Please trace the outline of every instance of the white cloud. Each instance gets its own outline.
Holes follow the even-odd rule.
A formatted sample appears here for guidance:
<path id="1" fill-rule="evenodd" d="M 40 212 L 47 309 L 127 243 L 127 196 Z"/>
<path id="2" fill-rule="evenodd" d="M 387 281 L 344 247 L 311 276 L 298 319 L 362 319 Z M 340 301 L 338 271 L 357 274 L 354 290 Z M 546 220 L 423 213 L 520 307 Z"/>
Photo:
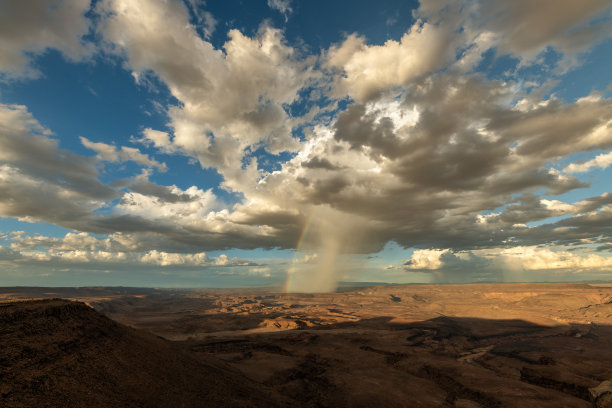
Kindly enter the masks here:
<path id="1" fill-rule="evenodd" d="M 496 248 L 465 251 L 454 251 L 450 249 L 438 250 L 427 250 L 415 251 L 410 259 L 404 263 L 403 269 L 408 272 L 420 272 L 429 274 L 435 283 L 456 283 L 482 280 L 489 281 L 537 281 L 546 275 L 547 279 L 576 280 L 581 278 L 585 280 L 592 279 L 598 275 L 608 273 L 612 265 L 612 257 L 581 251 L 572 251 L 562 248 L 534 246 L 518 246 L 509 248 Z M 401 269 L 396 266 L 390 265 L 386 269 Z"/>
<path id="2" fill-rule="evenodd" d="M 405 264 L 407 269 L 423 269 L 428 270 L 435 269 L 439 269 L 443 266 L 443 262 L 441 259 L 442 256 L 450 252 L 450 250 L 448 249 L 441 250 L 437 249 L 425 249 L 423 250 L 415 250 L 412 255 L 410 259 Z"/>
<path id="3" fill-rule="evenodd" d="M 90 0 L 73 0 L 69 1 L 53 0 L 31 0 L 27 1 L 0 1 L 0 79 L 38 76 L 39 72 L 31 65 L 32 56 L 43 53 L 48 49 L 56 49 L 72 60 L 79 60 L 92 54 L 91 45 L 84 42 L 82 38 L 89 32 L 91 22 L 84 16 L 90 7 Z"/>
<path id="4" fill-rule="evenodd" d="M 153 195 L 149 195 L 133 192 L 127 192 L 122 195 L 120 203 L 114 208 L 118 213 L 123 214 L 136 215 L 151 220 L 169 220 L 183 224 L 189 224 L 198 223 L 209 216 L 216 205 L 216 198 L 211 190 L 201 190 L 194 186 L 184 190 L 177 187 L 170 187 L 168 192 L 178 198 L 176 201 L 168 201 L 161 197 Z"/>
<path id="5" fill-rule="evenodd" d="M 165 82 L 183 105 L 169 107 L 171 134 L 146 128 L 141 139 L 168 153 L 179 152 L 198 159 L 203 167 L 215 167 L 224 178 L 222 186 L 243 194 L 243 201 L 231 209 L 219 211 L 207 204 L 193 211 L 193 203 L 163 203 L 158 196 L 136 192 L 126 193 L 116 210 L 148 220 L 163 220 L 158 205 L 169 221 L 184 213 L 191 222 L 174 221 L 201 233 L 212 231 L 231 237 L 241 232 L 246 240 L 266 238 L 284 245 L 295 240 L 300 224 L 313 209 L 328 206 L 331 220 L 349 217 L 348 225 L 370 237 L 350 250 L 380 248 L 391 236 L 403 245 L 436 247 L 464 242 L 497 245 L 514 237 L 512 227 L 558 214 L 573 214 L 570 206 L 536 200 L 528 205 L 539 210 L 531 214 L 518 208 L 478 224 L 482 212 L 511 202 L 512 196 L 541 187 L 554 194 L 585 186 L 579 181 L 543 166 L 573 152 L 605 147 L 612 139 L 607 129 L 610 102 L 600 99 L 565 105 L 554 99 L 517 109 L 514 102 L 526 95 L 514 84 L 486 80 L 478 75 L 439 70 L 455 63 L 455 51 L 472 43 L 468 34 L 457 36 L 455 24 L 477 24 L 470 20 L 455 21 L 450 14 L 436 17 L 422 6 L 420 19 L 400 41 L 391 40 L 382 45 L 367 45 L 366 40 L 354 34 L 324 54 L 327 68 L 336 68 L 345 77 L 335 75 L 337 96 L 350 95 L 364 104 L 353 103 L 335 119 L 306 130 L 303 143 L 291 137 L 291 123 L 283 106 L 298 99 L 297 91 L 308 83 L 324 87 L 330 82 L 307 82 L 322 76 L 305 68 L 314 60 L 296 58 L 296 51 L 285 43 L 280 31 L 264 26 L 253 39 L 233 29 L 222 51 L 202 40 L 189 25 L 186 10 L 180 3 L 149 1 L 138 7 L 134 2 L 105 1 L 100 9 L 114 12 L 103 17 L 102 32 L 136 73 L 152 72 Z M 248 157 L 249 151 L 263 144 L 272 152 L 290 149 L 298 154 L 273 173 L 262 172 L 257 161 Z M 502 37 L 490 30 L 474 40 L 481 51 L 497 45 Z M 162 20 L 170 35 L 160 35 Z M 475 6 L 473 17 L 485 10 Z M 553 143 L 562 136 L 564 144 Z"/>
<path id="6" fill-rule="evenodd" d="M 112 263 L 123 262 L 126 258 L 126 254 L 121 252 L 95 251 L 80 250 L 64 251 L 58 251 L 50 250 L 48 253 L 42 253 L 37 251 L 30 253 L 21 253 L 26 257 L 30 256 L 35 259 L 46 256 L 48 260 L 52 260 L 69 263 L 93 263 L 97 264 L 102 263 Z"/>
<path id="7" fill-rule="evenodd" d="M 80 218 L 86 218 L 89 213 L 105 204 L 105 200 L 114 198 L 116 194 L 114 190 L 102 184 L 98 179 L 98 172 L 93 161 L 58 147 L 58 142 L 51 137 L 51 132 L 36 121 L 24 106 L 0 104 L 0 216 L 17 217 L 30 217 L 34 219 L 55 223 L 69 223 Z"/>
<path id="8" fill-rule="evenodd" d="M 204 0 L 199 1 L 197 0 L 187 0 L 191 10 L 197 18 L 197 22 L 202 26 L 202 30 L 204 35 L 204 38 L 209 39 L 213 34 L 217 26 L 218 22 L 210 12 L 204 9 L 205 4 Z"/>
<path id="9" fill-rule="evenodd" d="M 68 233 L 63 237 L 59 238 L 21 232 L 17 232 L 2 238 L 10 243 L 10 248 L 0 246 L 0 261 L 11 261 L 21 263 L 48 263 L 56 265 L 65 265 L 78 264 L 92 268 L 99 268 L 111 266 L 122 267 L 150 265 L 164 267 L 198 267 L 205 268 L 221 266 L 225 267 L 258 266 L 253 261 L 237 258 L 230 258 L 223 253 L 217 257 L 210 257 L 204 252 L 189 253 L 171 252 L 155 249 L 148 249 L 148 245 L 133 245 L 129 237 L 121 234 L 113 234 L 104 238 L 99 238 L 87 233 Z M 266 272 L 260 267 L 260 274 Z"/>
<path id="10" fill-rule="evenodd" d="M 292 13 L 291 0 L 267 0 L 267 4 L 270 8 L 278 11 L 285 16 L 286 21 L 287 20 L 289 15 Z"/>
<path id="11" fill-rule="evenodd" d="M 602 23 L 584 26 L 607 6 L 598 0 L 583 7 L 561 0 L 558 14 L 550 13 L 551 2 L 497 4 L 493 2 L 424 2 L 416 13 L 417 21 L 400 39 L 377 45 L 356 34 L 316 56 L 288 45 L 282 31 L 263 24 L 253 37 L 233 28 L 223 48 L 215 48 L 207 39 L 215 29 L 214 18 L 192 1 L 205 35 L 189 22 L 191 15 L 184 2 L 176 0 L 101 0 L 96 6 L 106 50 L 120 58 L 137 79 L 155 76 L 167 86 L 177 103 L 161 110 L 168 115 L 168 132 L 145 128 L 139 141 L 164 153 L 183 155 L 219 172 L 224 181 L 219 187 L 235 192 L 241 201 L 230 206 L 219 201 L 211 188 L 164 186 L 149 181 L 152 170 L 106 185 L 99 181 L 95 157 L 84 157 L 61 149 L 49 130 L 41 126 L 23 106 L 0 105 L 0 215 L 50 222 L 81 231 L 113 234 L 103 240 L 82 232 L 56 240 L 46 237 L 15 237 L 13 250 L 27 252 L 28 256 L 75 262 L 144 262 L 148 265 L 224 266 L 245 264 L 224 255 L 209 260 L 203 251 L 248 248 L 293 247 L 299 240 L 309 249 L 324 249 L 315 261 L 330 264 L 337 252 L 367 252 L 379 250 L 391 239 L 403 246 L 417 248 L 406 269 L 440 271 L 480 262 L 486 267 L 489 258 L 461 250 L 515 246 L 528 249 L 539 242 L 606 244 L 610 239 L 611 196 L 604 194 L 571 204 L 550 197 L 588 185 L 578 179 L 549 167 L 574 154 L 612 148 L 612 102 L 596 93 L 570 104 L 531 86 L 510 80 L 494 80 L 472 71 L 485 51 L 495 49 L 521 58 L 524 64 L 536 63 L 538 54 L 551 45 L 571 56 L 588 49 L 601 35 Z M 165 169 L 165 165 L 134 148 L 94 142 L 82 137 L 82 144 L 96 152 L 98 160 L 117 163 L 130 160 L 149 168 Z M 296 154 L 270 172 L 252 154 L 262 147 L 272 154 L 289 151 Z M 587 162 L 567 165 L 566 174 L 611 165 L 609 152 Z M 309 114 L 292 118 L 290 105 L 296 101 L 313 104 Z M 561 265 L 559 252 L 533 252 L 550 265 Z M 272 2 L 282 13 L 291 12 L 289 3 Z M 325 106 L 315 107 L 317 98 L 328 98 Z M 546 224 L 540 221 L 559 216 L 566 218 Z M 575 266 L 603 260 L 573 261 Z M 503 257 L 520 258 L 516 252 Z M 590 36 L 586 27 L 597 28 Z"/>
<path id="12" fill-rule="evenodd" d="M 310 70 L 298 59 L 295 51 L 285 44 L 281 31 L 263 25 L 257 35 L 251 39 L 235 29 L 228 32 L 229 39 L 224 45 L 224 50 L 219 50 L 200 38 L 189 22 L 189 16 L 183 3 L 175 1 L 140 1 L 108 0 L 100 3 L 97 9 L 102 15 L 100 30 L 111 48 L 125 57 L 130 68 L 138 76 L 152 73 L 164 81 L 181 104 L 168 109 L 173 133 L 172 146 L 168 145 L 169 139 L 160 139 L 160 135 L 145 131 L 145 136 L 165 149 L 183 152 L 198 159 L 203 167 L 215 167 L 225 178 L 226 185 L 231 188 L 256 181 L 259 176 L 257 172 L 249 168 L 243 171 L 242 162 L 246 148 L 264 146 L 274 154 L 287 150 L 297 150 L 298 141 L 291 135 L 288 116 L 283 106 L 294 101 L 310 76 Z"/>
<path id="13" fill-rule="evenodd" d="M 539 201 L 546 209 L 552 212 L 553 216 L 557 216 L 559 215 L 577 213 L 577 207 L 573 205 L 557 200 L 546 200 L 544 199 Z"/>
<path id="14" fill-rule="evenodd" d="M 17 232 L 11 238 L 11 248 L 19 251 L 35 249 L 41 247 L 47 247 L 59 251 L 74 251 L 78 250 L 99 251 L 105 251 L 123 249 L 123 247 L 115 245 L 110 238 L 98 238 L 84 232 L 69 232 L 62 238 L 50 237 L 37 234 L 30 235 L 23 232 Z"/>
<path id="15" fill-rule="evenodd" d="M 81 143 L 87 148 L 95 151 L 99 160 L 117 163 L 120 162 L 132 161 L 147 167 L 154 167 L 163 172 L 167 170 L 165 163 L 161 163 L 140 152 L 138 149 L 124 146 L 117 148 L 116 146 L 99 142 L 93 142 L 82 136 L 80 138 Z M 155 135 L 158 139 L 162 136 L 156 133 Z M 147 133 L 156 132 L 151 130 Z"/>
<path id="16" fill-rule="evenodd" d="M 141 262 L 164 266 L 188 265 L 193 266 L 204 266 L 210 264 L 210 260 L 204 252 L 193 254 L 168 253 L 162 251 L 152 250 L 143 255 L 140 259 Z"/>
<path id="17" fill-rule="evenodd" d="M 541 53 L 550 47 L 563 54 L 563 58 L 557 63 L 560 70 L 566 70 L 580 61 L 577 56 L 610 34 L 611 7 L 607 0 L 595 0 L 584 4 L 570 0 L 550 0 L 538 1 L 520 0 L 509 2 L 499 2 L 494 0 L 472 1 L 443 0 L 422 2 L 415 15 L 429 21 L 446 25 L 456 34 L 463 37 L 463 48 L 468 51 L 461 63 L 467 66 L 477 63 L 481 54 L 488 49 L 495 49 L 498 55 L 509 54 L 520 58 L 522 65 L 536 63 Z"/>
<path id="18" fill-rule="evenodd" d="M 499 251 L 499 255 L 506 258 L 506 262 L 521 266 L 524 270 L 542 270 L 565 269 L 577 272 L 587 269 L 599 269 L 612 267 L 612 257 L 606 257 L 595 254 L 588 254 L 584 255 L 564 250 L 553 250 L 549 248 L 529 247 L 514 247 Z"/>
<path id="19" fill-rule="evenodd" d="M 300 257 L 295 255 L 293 261 L 292 259 L 292 264 L 310 264 L 315 263 L 318 261 L 319 257 L 317 253 L 314 253 L 310 254 L 304 254 L 304 255 Z"/>
<path id="20" fill-rule="evenodd" d="M 258 267 L 254 268 L 250 268 L 249 270 L 249 274 L 251 275 L 260 276 L 268 278 L 271 277 L 270 270 L 271 272 L 271 268 L 267 267 Z"/>
<path id="21" fill-rule="evenodd" d="M 419 20 L 399 41 L 389 40 L 383 45 L 365 45 L 365 39 L 352 34 L 340 45 L 331 48 L 328 53 L 328 66 L 340 69 L 346 75 L 341 79 L 339 92 L 345 92 L 358 101 L 366 101 L 389 89 L 406 84 L 410 81 L 440 68 L 451 60 L 454 56 L 453 42 L 449 32 L 442 26 L 436 26 Z"/>
<path id="22" fill-rule="evenodd" d="M 173 153 L 175 149 L 172 144 L 170 136 L 167 132 L 160 131 L 149 128 L 145 128 L 142 133 L 143 137 L 140 139 L 136 139 L 136 141 L 147 144 L 152 144 L 156 148 L 163 152 L 168 153 Z"/>
<path id="23" fill-rule="evenodd" d="M 210 39 L 216 28 L 216 26 L 218 22 L 210 12 L 204 12 L 203 14 L 204 28 L 204 32 L 205 38 Z"/>
<path id="24" fill-rule="evenodd" d="M 594 158 L 583 163 L 571 163 L 562 170 L 567 173 L 576 173 L 587 172 L 594 168 L 599 168 L 604 169 L 612 164 L 612 152 L 607 153 L 598 155 Z"/>
<path id="25" fill-rule="evenodd" d="M 612 8 L 607 0 L 597 0 L 584 5 L 571 0 L 554 1 L 550 0 L 535 2 L 524 0 L 510 2 L 449 0 L 423 2 L 414 13 L 417 21 L 400 41 L 388 40 L 384 45 L 367 45 L 365 38 L 352 34 L 340 45 L 332 46 L 327 54 L 327 66 L 340 70 L 339 84 L 333 94 L 339 96 L 345 94 L 360 102 L 366 101 L 394 88 L 408 83 L 445 67 L 469 73 L 481 60 L 483 54 L 489 50 L 495 50 L 497 55 L 509 54 L 520 59 L 523 66 L 538 63 L 540 55 L 549 48 L 553 48 L 563 55 L 556 65 L 558 71 L 565 71 L 581 62 L 579 56 L 599 41 L 611 34 Z"/>

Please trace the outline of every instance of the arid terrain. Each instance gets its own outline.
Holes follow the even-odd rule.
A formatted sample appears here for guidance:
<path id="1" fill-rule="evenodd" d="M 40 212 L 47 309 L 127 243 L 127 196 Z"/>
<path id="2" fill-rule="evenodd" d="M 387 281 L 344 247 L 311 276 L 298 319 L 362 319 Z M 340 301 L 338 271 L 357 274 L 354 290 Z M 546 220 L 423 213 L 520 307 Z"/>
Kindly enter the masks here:
<path id="1" fill-rule="evenodd" d="M 272 288 L 184 290 L 117 288 L 0 288 L 0 406 L 185 406 L 434 407 L 612 407 L 612 287 L 576 284 L 477 284 L 471 285 L 422 285 L 345 287 L 333 294 L 286 294 Z M 85 304 L 55 300 L 20 302 L 21 299 L 64 298 Z"/>

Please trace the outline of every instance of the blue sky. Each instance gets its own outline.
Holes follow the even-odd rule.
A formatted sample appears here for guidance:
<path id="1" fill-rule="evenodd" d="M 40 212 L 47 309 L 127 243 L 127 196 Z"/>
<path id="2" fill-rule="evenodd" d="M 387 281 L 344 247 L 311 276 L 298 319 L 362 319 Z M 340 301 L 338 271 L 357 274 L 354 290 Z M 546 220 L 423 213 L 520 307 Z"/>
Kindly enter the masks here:
<path id="1" fill-rule="evenodd" d="M 608 1 L 445 1 L 265 1 L 132 0 L 12 1 L 0 4 L 0 285 L 79 286 L 91 285 L 200 286 L 284 285 L 289 290 L 312 291 L 331 290 L 341 281 L 366 281 L 436 283 L 498 281 L 569 281 L 612 279 L 612 29 L 612 8 Z"/>

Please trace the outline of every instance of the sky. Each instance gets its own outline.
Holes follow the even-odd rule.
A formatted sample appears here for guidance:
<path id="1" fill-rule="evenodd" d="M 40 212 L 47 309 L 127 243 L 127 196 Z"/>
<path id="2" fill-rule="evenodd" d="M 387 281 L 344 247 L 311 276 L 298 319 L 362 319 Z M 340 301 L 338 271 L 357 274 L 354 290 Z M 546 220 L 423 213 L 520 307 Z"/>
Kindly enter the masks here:
<path id="1" fill-rule="evenodd" d="M 280 285 L 291 291 L 329 291 L 342 282 L 445 283 L 492 282 L 562 282 L 612 280 L 612 7 L 610 0 L 517 0 L 343 1 L 251 0 L 7 0 L 0 2 L 0 286 L 115 286 L 176 287 Z"/>

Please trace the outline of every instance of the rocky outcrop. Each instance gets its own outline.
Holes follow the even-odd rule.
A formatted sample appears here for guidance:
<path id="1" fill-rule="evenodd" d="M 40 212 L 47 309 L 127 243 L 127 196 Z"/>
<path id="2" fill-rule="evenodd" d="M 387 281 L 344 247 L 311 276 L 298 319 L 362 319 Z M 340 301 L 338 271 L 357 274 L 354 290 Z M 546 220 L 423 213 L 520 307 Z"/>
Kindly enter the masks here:
<path id="1" fill-rule="evenodd" d="M 212 356 L 200 356 L 196 358 L 178 345 L 153 335 L 135 330 L 114 322 L 82 303 L 55 299 L 46 300 L 0 303 L 0 406 L 5 407 L 119 407 L 136 406 L 159 407 L 279 406 L 284 404 L 271 393 Z"/>
<path id="2" fill-rule="evenodd" d="M 601 383 L 597 386 L 589 389 L 595 408 L 612 408 L 612 380 L 606 380 Z"/>

